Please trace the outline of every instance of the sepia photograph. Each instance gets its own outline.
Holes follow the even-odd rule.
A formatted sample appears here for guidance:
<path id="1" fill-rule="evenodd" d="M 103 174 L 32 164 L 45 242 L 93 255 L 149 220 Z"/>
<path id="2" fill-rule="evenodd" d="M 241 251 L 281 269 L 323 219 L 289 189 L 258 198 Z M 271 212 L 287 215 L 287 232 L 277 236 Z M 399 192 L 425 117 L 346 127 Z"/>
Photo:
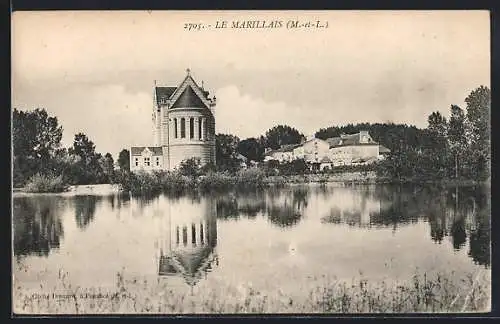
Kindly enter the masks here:
<path id="1" fill-rule="evenodd" d="M 12 243 L 11 247 L 12 307 L 13 315 L 244 314 L 474 314 L 491 313 L 491 115 L 490 12 L 485 10 L 425 10 L 220 11 L 13 11 L 11 18 Z"/>

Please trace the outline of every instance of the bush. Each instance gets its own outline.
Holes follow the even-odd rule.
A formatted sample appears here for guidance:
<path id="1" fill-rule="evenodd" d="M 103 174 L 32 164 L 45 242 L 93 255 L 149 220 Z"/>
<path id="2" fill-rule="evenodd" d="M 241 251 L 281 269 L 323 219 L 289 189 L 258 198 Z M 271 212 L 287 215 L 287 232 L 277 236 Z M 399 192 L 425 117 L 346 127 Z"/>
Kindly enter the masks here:
<path id="1" fill-rule="evenodd" d="M 235 180 L 234 176 L 232 176 L 227 172 L 208 172 L 205 176 L 201 176 L 198 181 L 199 188 L 203 191 L 216 190 L 221 190 L 231 188 L 235 184 Z"/>
<path id="2" fill-rule="evenodd" d="M 265 172 L 257 167 L 252 167 L 247 169 L 243 169 L 238 172 L 236 176 L 236 185 L 240 188 L 260 188 L 264 186 Z"/>
<path id="3" fill-rule="evenodd" d="M 191 158 L 181 162 L 179 169 L 180 174 L 186 176 L 191 177 L 195 177 L 199 175 L 200 174 L 201 164 L 200 159 L 196 158 Z"/>
<path id="4" fill-rule="evenodd" d="M 38 193 L 49 193 L 63 192 L 69 190 L 69 185 L 63 181 L 62 175 L 57 176 L 49 175 L 45 175 L 38 173 L 31 177 L 27 182 L 25 189 L 27 192 Z"/>

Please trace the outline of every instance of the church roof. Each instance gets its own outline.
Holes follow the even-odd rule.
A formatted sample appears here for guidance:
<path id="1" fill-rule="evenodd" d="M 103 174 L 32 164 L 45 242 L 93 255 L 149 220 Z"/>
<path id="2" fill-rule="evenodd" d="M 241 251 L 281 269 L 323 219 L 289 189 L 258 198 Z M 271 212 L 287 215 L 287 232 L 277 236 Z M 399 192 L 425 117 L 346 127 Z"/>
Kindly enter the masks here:
<path id="1" fill-rule="evenodd" d="M 142 147 L 131 147 L 131 155 L 141 155 L 145 148 L 147 148 L 144 146 L 140 146 Z M 162 155 L 163 153 L 162 147 L 146 147 L 155 155 Z"/>
<path id="2" fill-rule="evenodd" d="M 212 262 L 215 261 L 216 257 L 213 252 L 213 248 L 207 246 L 202 248 L 198 249 L 193 253 L 185 252 L 174 252 L 169 255 L 171 256 L 162 256 L 160 259 L 159 270 L 158 275 L 181 275 L 188 285 L 194 286 L 203 275 L 204 274 L 212 270 Z"/>
<path id="3" fill-rule="evenodd" d="M 158 87 L 157 85 L 156 90 L 156 95 L 157 101 L 160 101 L 162 99 L 166 99 L 170 98 L 177 88 L 178 87 L 162 87 L 164 86 Z"/>
<path id="4" fill-rule="evenodd" d="M 189 84 L 176 101 L 172 107 L 173 108 L 184 108 L 188 107 L 201 108 L 205 108 L 206 106 L 203 102 L 195 92 Z"/>

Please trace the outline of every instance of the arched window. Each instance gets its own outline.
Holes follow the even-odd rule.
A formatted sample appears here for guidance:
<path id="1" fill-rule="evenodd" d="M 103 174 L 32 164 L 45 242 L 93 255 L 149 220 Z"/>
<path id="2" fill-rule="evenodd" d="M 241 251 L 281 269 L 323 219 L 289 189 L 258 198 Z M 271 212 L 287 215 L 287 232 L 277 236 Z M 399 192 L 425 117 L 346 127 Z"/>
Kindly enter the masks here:
<path id="1" fill-rule="evenodd" d="M 185 118 L 181 118 L 181 131 L 180 129 L 181 135 L 180 133 L 181 137 L 181 138 L 185 138 L 186 136 L 185 122 Z"/>
<path id="2" fill-rule="evenodd" d="M 198 120 L 198 137 L 201 141 L 202 137 L 202 120 L 201 116 Z"/>
<path id="3" fill-rule="evenodd" d="M 174 118 L 174 137 L 177 138 L 178 138 L 178 125 L 177 118 Z"/>
<path id="4" fill-rule="evenodd" d="M 190 139 L 193 139 L 194 137 L 194 118 L 191 117 L 189 122 L 190 124 Z"/>
<path id="5" fill-rule="evenodd" d="M 203 138 L 208 140 L 209 138 L 210 140 L 209 136 L 209 132 L 207 120 L 205 118 L 203 128 Z"/>

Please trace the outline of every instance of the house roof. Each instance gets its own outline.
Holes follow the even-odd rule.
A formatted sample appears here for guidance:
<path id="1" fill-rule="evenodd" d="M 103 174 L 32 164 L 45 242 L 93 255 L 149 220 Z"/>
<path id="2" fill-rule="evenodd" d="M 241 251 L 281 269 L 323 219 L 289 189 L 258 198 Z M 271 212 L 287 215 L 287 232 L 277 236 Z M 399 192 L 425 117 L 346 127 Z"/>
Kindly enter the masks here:
<path id="1" fill-rule="evenodd" d="M 131 147 L 131 155 L 141 155 L 145 148 L 147 148 L 144 146 L 140 146 L 142 147 Z M 163 153 L 162 147 L 146 147 L 155 155 L 162 155 Z"/>
<path id="2" fill-rule="evenodd" d="M 329 157 L 325 156 L 319 161 L 322 163 L 330 163 L 332 162 Z"/>
<path id="3" fill-rule="evenodd" d="M 326 139 L 326 141 L 330 144 L 330 148 L 335 147 L 343 146 L 360 145 L 375 145 L 379 144 L 372 140 L 371 142 L 365 143 L 361 143 L 360 138 L 361 140 L 361 132 L 354 134 L 341 135 L 340 137 L 334 137 Z"/>
<path id="4" fill-rule="evenodd" d="M 392 151 L 386 147 L 382 145 L 379 145 L 379 153 L 389 153 Z"/>
<path id="5" fill-rule="evenodd" d="M 341 138 L 339 137 L 331 137 L 333 138 L 328 138 L 327 137 L 326 142 L 328 142 L 330 146 L 330 148 L 336 146 L 340 145 L 341 141 Z"/>
<path id="6" fill-rule="evenodd" d="M 236 158 L 239 160 L 246 161 L 248 160 L 247 157 L 243 156 L 245 155 L 239 154 L 238 154 Z"/>
<path id="7" fill-rule="evenodd" d="M 269 151 L 264 155 L 272 155 L 273 153 L 288 152 L 292 151 L 293 149 L 302 145 L 303 144 L 286 144 L 288 145 L 283 145 L 278 149 Z"/>
<path id="8" fill-rule="evenodd" d="M 205 108 L 206 106 L 203 102 L 195 92 L 190 85 L 188 85 L 173 105 L 172 108 L 184 108 L 188 107 L 201 108 Z"/>

